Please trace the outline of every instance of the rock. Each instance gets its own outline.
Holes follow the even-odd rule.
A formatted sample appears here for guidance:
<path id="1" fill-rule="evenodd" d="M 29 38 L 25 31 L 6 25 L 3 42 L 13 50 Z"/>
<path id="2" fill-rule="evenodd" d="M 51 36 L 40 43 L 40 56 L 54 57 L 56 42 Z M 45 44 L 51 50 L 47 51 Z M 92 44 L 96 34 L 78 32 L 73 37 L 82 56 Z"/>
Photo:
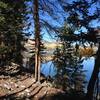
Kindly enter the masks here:
<path id="1" fill-rule="evenodd" d="M 11 86 L 10 86 L 6 84 L 3 84 L 5 85 L 3 86 L 9 90 L 11 90 Z"/>
<path id="2" fill-rule="evenodd" d="M 11 65 L 14 66 L 20 66 L 18 64 L 11 62 Z"/>
<path id="3" fill-rule="evenodd" d="M 26 86 L 22 85 L 19 87 L 26 88 L 24 87 Z"/>
<path id="4" fill-rule="evenodd" d="M 28 89 L 26 89 L 25 92 L 30 92 L 30 90 Z"/>
<path id="5" fill-rule="evenodd" d="M 27 96 L 30 96 L 30 93 L 27 93 Z"/>
<path id="6" fill-rule="evenodd" d="M 14 83 L 16 84 L 14 84 L 16 88 L 19 88 L 18 84 Z"/>

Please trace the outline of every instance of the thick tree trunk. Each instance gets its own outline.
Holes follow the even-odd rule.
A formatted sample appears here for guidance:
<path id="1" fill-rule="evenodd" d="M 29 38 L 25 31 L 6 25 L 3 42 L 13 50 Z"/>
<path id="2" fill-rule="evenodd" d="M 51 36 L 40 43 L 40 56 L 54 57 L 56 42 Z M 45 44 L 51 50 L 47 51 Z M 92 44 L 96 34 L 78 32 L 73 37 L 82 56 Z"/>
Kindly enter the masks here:
<path id="1" fill-rule="evenodd" d="M 39 83 L 40 79 L 40 60 L 41 62 L 40 55 L 40 29 L 39 16 L 39 11 L 38 4 L 38 0 L 34 0 L 33 3 L 34 9 L 33 7 L 34 11 L 34 15 L 33 13 L 34 20 L 35 34 L 35 77 L 36 83 L 38 81 Z"/>
<path id="2" fill-rule="evenodd" d="M 97 52 L 97 57 L 96 58 L 94 67 L 93 72 L 88 85 L 86 97 L 86 100 L 92 100 L 93 98 L 93 94 L 96 81 L 98 78 L 99 71 L 100 67 L 100 44 Z"/>

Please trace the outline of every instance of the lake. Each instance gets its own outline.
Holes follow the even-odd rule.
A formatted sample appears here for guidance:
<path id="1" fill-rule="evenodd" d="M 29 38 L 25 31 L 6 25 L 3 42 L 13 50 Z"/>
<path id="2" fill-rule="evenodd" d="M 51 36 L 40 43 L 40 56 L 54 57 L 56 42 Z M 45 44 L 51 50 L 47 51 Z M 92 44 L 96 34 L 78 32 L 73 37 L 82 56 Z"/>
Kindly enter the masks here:
<path id="1" fill-rule="evenodd" d="M 94 67 L 95 59 L 94 57 L 91 57 L 86 59 L 83 58 L 84 60 L 82 64 L 83 66 L 83 70 L 86 70 L 85 74 L 86 76 L 86 82 L 87 80 L 86 89 L 89 81 Z M 41 72 L 47 77 L 47 76 L 51 76 L 51 77 L 55 76 L 56 72 L 56 68 L 55 68 L 53 63 L 51 62 L 53 61 L 48 61 L 47 63 L 43 63 L 41 68 Z"/>
<path id="2" fill-rule="evenodd" d="M 83 70 L 86 70 L 86 74 L 85 72 L 86 76 L 86 80 L 88 81 L 90 79 L 92 71 L 93 71 L 95 59 L 94 57 L 89 57 L 91 58 L 84 59 L 83 64 L 82 62 L 83 68 Z M 51 62 L 53 61 L 48 61 L 47 63 L 43 63 L 41 68 L 41 72 L 46 76 L 49 76 L 49 74 L 52 78 L 56 73 L 56 68 L 55 68 L 53 63 Z"/>

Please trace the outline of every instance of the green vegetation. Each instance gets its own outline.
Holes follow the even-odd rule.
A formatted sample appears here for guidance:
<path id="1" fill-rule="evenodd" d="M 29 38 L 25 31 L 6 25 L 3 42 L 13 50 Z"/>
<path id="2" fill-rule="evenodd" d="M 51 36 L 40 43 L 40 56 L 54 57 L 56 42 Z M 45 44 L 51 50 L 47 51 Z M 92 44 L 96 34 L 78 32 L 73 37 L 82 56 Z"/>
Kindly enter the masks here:
<path id="1" fill-rule="evenodd" d="M 56 86 L 63 89 L 63 90 L 68 92 L 69 91 L 78 91 L 83 92 L 84 90 L 85 77 L 82 63 L 83 60 L 81 60 L 78 50 L 77 49 L 79 48 L 74 48 L 73 43 L 69 42 L 67 38 L 65 41 L 65 36 L 73 34 L 72 33 L 69 29 L 69 28 L 64 26 L 64 27 L 61 32 L 61 36 L 60 39 L 62 43 L 63 47 L 62 45 L 62 48 L 57 48 L 55 52 L 53 53 L 55 54 L 54 61 L 53 61 L 55 66 L 57 69 L 57 73 L 55 77 L 55 82 Z"/>
<path id="2" fill-rule="evenodd" d="M 11 0 L 13 1 L 5 0 L 7 1 L 1 0 L 0 3 L 0 61 L 1 65 L 6 62 L 7 63 L 12 61 L 20 64 L 22 63 L 22 60 L 21 51 L 23 48 L 22 44 L 21 44 L 23 40 L 23 36 L 24 32 L 23 28 L 25 27 L 25 23 L 24 22 L 26 19 L 26 6 L 24 2 L 24 0 L 19 1 L 15 1 Z M 6 59 L 5 60 L 5 61 L 2 60 Z"/>
<path id="3" fill-rule="evenodd" d="M 0 69 L 2 69 L 2 72 L 5 72 L 6 70 L 3 71 L 4 66 L 9 66 L 7 70 L 12 69 L 12 65 L 16 65 L 17 64 L 21 66 L 23 62 L 22 61 L 23 57 L 22 54 L 25 49 L 24 46 L 25 35 L 30 36 L 30 31 L 32 30 L 34 37 L 35 44 L 34 45 L 35 49 L 34 54 L 30 59 L 29 64 L 33 66 L 34 64 L 35 77 L 35 81 L 39 83 L 40 83 L 40 68 L 42 60 L 42 56 L 44 56 L 40 53 L 45 49 L 41 41 L 44 38 L 41 38 L 45 32 L 56 40 L 61 42 L 62 46 L 61 47 L 57 47 L 54 53 L 54 57 L 53 62 L 57 70 L 57 73 L 55 77 L 55 80 L 53 80 L 54 84 L 56 87 L 61 89 L 67 93 L 69 92 L 72 93 L 78 92 L 84 94 L 84 86 L 85 78 L 84 73 L 83 66 L 81 65 L 83 61 L 81 58 L 79 50 L 79 46 L 80 46 L 86 49 L 86 43 L 88 43 L 89 44 L 92 50 L 92 44 L 93 46 L 96 42 L 98 45 L 98 50 L 95 58 L 96 58 L 94 67 L 93 72 L 91 77 L 87 88 L 87 92 L 85 95 L 85 99 L 87 100 L 91 100 L 93 99 L 94 91 L 95 86 L 98 79 L 98 78 L 100 67 L 99 68 L 100 62 L 100 42 L 99 37 L 100 29 L 98 24 L 99 22 L 100 24 L 100 6 L 99 8 L 100 3 L 99 0 L 73 0 L 69 2 L 68 0 L 0 0 Z M 86 50 L 85 53 L 90 52 L 90 56 L 92 55 L 93 51 Z M 98 93 L 97 93 L 95 98 L 97 99 Z M 73 49 L 73 44 L 77 44 L 75 45 Z M 97 23 L 96 25 L 93 24 Z M 30 27 L 31 24 L 31 28 Z"/>

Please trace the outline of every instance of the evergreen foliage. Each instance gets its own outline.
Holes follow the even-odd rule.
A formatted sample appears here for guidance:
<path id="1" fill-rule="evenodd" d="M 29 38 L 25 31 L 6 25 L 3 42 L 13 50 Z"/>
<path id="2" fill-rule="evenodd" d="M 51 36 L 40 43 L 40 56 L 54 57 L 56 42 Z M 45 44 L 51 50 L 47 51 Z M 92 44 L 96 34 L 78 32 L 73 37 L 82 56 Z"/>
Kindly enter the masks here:
<path id="1" fill-rule="evenodd" d="M 75 48 L 71 42 L 64 38 L 62 37 L 69 35 L 73 34 L 72 33 L 72 32 L 68 26 L 64 26 L 61 31 L 61 35 L 60 39 L 62 43 L 62 48 L 57 48 L 54 54 L 55 54 L 55 57 L 54 64 L 57 69 L 57 73 L 55 77 L 55 85 L 56 83 L 57 87 L 61 87 L 62 89 L 66 91 L 70 90 L 79 91 L 83 91 L 84 89 L 85 76 L 82 63 L 83 59 L 82 61 L 79 55 L 78 48 Z"/>
<path id="2" fill-rule="evenodd" d="M 19 0 L 21 1 L 13 0 L 1 0 L 0 3 L 0 63 L 1 65 L 6 62 L 7 62 L 7 63 L 11 61 L 21 64 L 22 62 L 21 49 L 22 51 L 23 47 L 21 43 L 22 43 L 23 39 L 24 30 L 22 29 L 24 28 L 26 24 L 25 25 L 26 15 L 26 7 L 25 0 Z"/>

